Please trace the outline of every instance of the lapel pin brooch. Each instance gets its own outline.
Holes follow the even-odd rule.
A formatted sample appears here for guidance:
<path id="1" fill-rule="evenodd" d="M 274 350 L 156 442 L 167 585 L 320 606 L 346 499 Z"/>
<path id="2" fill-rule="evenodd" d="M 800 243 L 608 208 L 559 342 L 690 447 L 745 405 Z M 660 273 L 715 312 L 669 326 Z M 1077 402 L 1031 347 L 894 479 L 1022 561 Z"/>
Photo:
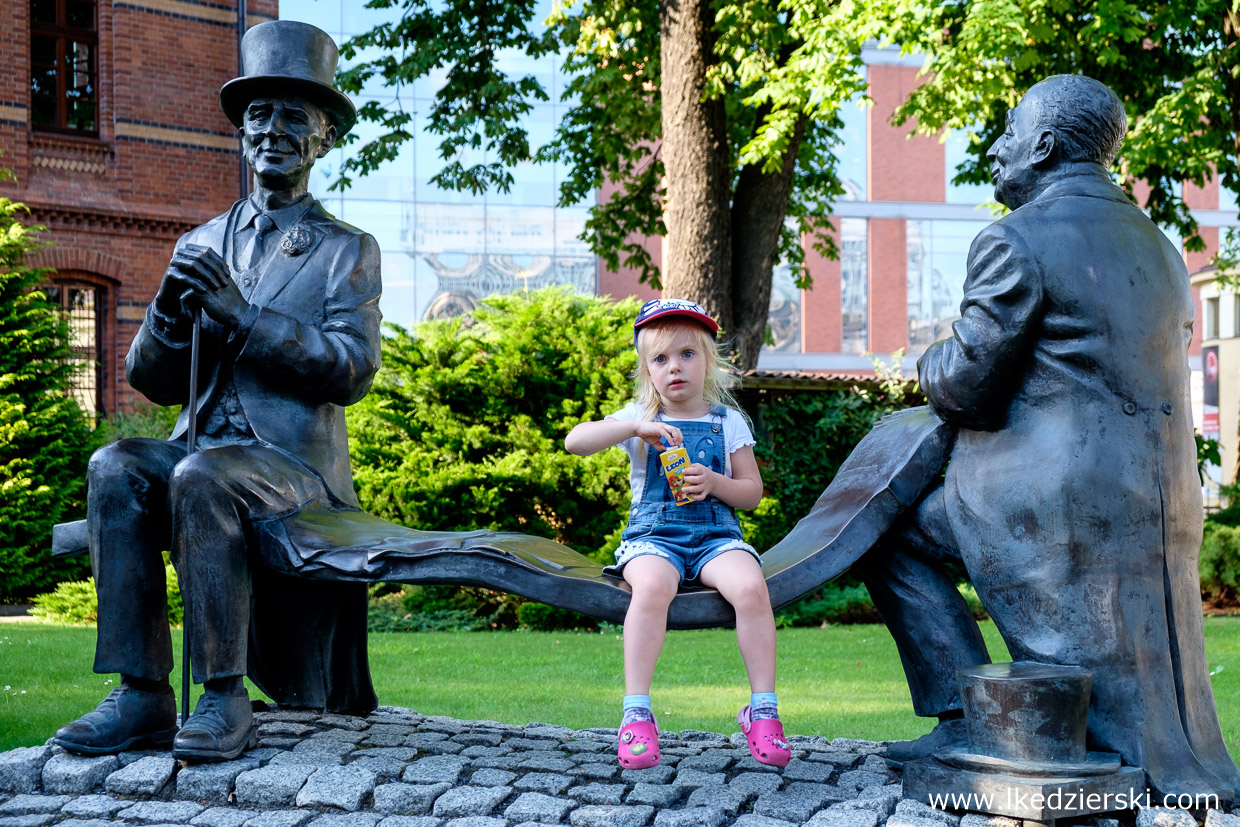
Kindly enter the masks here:
<path id="1" fill-rule="evenodd" d="M 284 235 L 281 242 L 281 250 L 286 256 L 293 257 L 300 255 L 308 250 L 312 240 L 310 232 L 301 224 L 291 227 Z"/>

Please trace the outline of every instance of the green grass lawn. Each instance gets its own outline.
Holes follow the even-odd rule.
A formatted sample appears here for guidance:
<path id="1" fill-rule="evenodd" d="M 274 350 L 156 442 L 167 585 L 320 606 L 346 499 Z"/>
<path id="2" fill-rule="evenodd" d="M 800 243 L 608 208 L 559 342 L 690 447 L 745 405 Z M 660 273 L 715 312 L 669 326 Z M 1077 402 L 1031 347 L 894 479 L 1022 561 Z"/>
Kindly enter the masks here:
<path id="1" fill-rule="evenodd" d="M 372 634 L 370 640 L 371 669 L 381 703 L 409 707 L 421 713 L 522 724 L 539 721 L 575 727 L 616 726 L 622 689 L 622 644 L 618 634 L 502 633 Z M 884 740 L 915 737 L 929 730 L 930 723 L 913 715 L 894 643 L 883 626 L 843 626 L 824 629 L 792 629 L 779 633 L 781 715 L 791 733 Z M 62 724 L 89 710 L 113 687 L 115 676 L 98 676 L 90 672 L 95 630 L 25 622 L 0 626 L 0 750 L 42 743 Z M 651 693 L 664 730 L 690 728 L 721 732 L 734 731 L 736 710 L 747 701 L 744 673 L 731 630 L 671 632 Z M 1240 618 L 1211 618 L 1206 621 L 1207 650 L 1223 731 L 1234 755 L 1240 747 Z M 1006 651 L 992 623 L 982 627 L 995 659 L 1004 659 Z"/>

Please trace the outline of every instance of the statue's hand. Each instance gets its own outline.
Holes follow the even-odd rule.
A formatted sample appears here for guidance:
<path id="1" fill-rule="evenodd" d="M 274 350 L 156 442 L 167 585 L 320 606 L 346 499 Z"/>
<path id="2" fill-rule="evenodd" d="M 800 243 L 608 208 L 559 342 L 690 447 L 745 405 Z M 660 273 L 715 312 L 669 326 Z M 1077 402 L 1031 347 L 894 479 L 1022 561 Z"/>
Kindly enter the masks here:
<path id="1" fill-rule="evenodd" d="M 165 283 L 171 279 L 181 285 L 180 301 L 201 308 L 206 314 L 226 327 L 237 329 L 250 307 L 232 279 L 226 264 L 214 249 L 193 244 L 185 244 L 175 252 L 165 277 Z"/>

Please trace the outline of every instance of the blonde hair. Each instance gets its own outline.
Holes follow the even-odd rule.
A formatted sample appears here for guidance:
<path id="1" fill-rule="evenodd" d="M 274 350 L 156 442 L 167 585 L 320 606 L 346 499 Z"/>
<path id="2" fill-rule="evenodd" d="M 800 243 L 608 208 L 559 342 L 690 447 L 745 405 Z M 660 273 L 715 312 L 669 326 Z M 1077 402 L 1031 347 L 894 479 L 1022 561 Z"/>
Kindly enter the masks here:
<path id="1" fill-rule="evenodd" d="M 663 405 L 651 379 L 647 365 L 647 354 L 664 349 L 679 332 L 687 331 L 692 335 L 694 347 L 708 358 L 703 386 L 703 398 L 711 406 L 721 405 L 740 410 L 732 390 L 740 381 L 731 364 L 723 358 L 714 336 L 699 323 L 673 318 L 652 322 L 641 328 L 637 336 L 638 365 L 634 373 L 635 387 L 635 399 L 644 421 L 654 421 Z"/>

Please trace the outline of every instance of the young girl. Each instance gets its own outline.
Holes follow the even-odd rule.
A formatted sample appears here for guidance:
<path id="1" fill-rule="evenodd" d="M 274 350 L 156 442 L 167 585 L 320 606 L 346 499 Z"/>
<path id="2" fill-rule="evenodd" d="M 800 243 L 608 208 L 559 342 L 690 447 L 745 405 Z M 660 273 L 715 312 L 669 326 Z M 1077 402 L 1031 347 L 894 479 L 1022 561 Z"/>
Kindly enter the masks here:
<path id="1" fill-rule="evenodd" d="M 646 768 L 659 763 L 658 732 L 649 697 L 652 675 L 665 639 L 668 606 L 681 586 L 715 588 L 735 609 L 737 638 L 753 695 L 737 717 L 757 761 L 784 767 L 791 757 L 777 712 L 775 685 L 776 660 L 774 615 L 755 549 L 744 542 L 734 508 L 752 509 L 759 503 L 763 486 L 752 448 L 755 442 L 743 415 L 736 408 L 728 387 L 733 378 L 717 351 L 718 324 L 696 303 L 665 298 L 644 304 L 634 324 L 638 360 L 635 400 L 603 420 L 578 424 L 567 436 L 564 447 L 573 454 L 589 455 L 618 444 L 630 457 L 632 500 L 628 524 L 609 573 L 621 574 L 631 587 L 632 597 L 624 625 L 625 695 L 618 750 L 620 763 L 627 768 Z M 659 461 L 659 453 L 682 444 L 690 454 L 683 487 L 694 502 L 677 507 Z"/>

